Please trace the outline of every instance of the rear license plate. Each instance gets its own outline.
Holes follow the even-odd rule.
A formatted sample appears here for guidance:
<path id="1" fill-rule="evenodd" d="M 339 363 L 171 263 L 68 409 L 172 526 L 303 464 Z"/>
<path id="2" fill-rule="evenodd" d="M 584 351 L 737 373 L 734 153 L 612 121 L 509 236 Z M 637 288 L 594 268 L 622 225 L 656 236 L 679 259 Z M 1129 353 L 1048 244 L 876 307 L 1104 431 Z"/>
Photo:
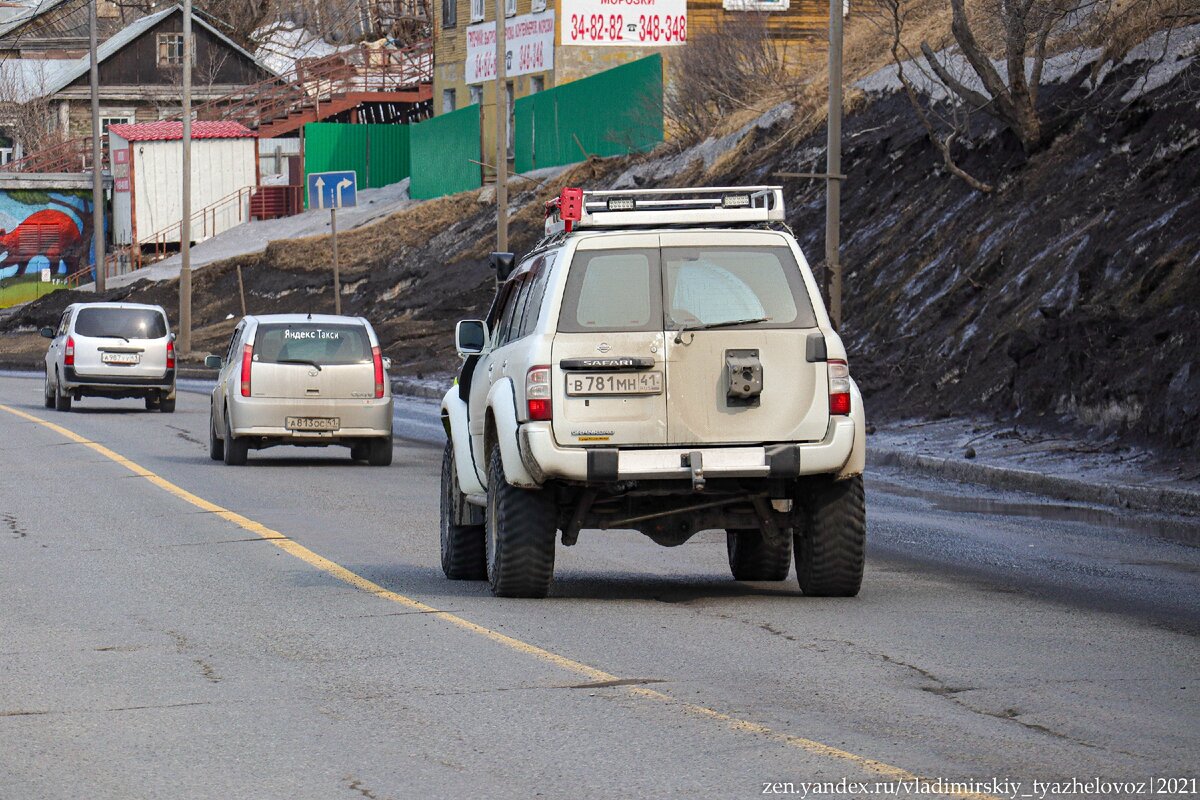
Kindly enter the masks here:
<path id="1" fill-rule="evenodd" d="M 106 364 L 129 365 L 135 365 L 140 363 L 141 357 L 141 353 L 107 352 L 101 354 L 102 362 Z"/>
<path id="2" fill-rule="evenodd" d="M 570 373 L 566 374 L 566 395 L 571 396 L 624 395 L 662 394 L 663 388 L 662 373 L 657 371 L 621 372 L 608 373 L 604 372 Z"/>
<path id="3" fill-rule="evenodd" d="M 340 429 L 340 418 L 287 417 L 286 416 L 285 425 L 288 430 L 301 431 L 328 431 Z"/>

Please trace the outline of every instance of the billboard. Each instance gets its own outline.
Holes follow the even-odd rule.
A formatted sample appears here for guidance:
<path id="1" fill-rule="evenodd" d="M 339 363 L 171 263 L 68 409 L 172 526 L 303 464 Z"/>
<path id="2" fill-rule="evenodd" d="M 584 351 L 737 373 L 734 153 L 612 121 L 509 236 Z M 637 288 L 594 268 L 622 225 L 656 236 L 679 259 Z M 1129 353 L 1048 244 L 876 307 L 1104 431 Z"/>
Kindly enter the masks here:
<path id="1" fill-rule="evenodd" d="M 506 75 L 510 77 L 553 70 L 554 37 L 555 23 L 553 9 L 543 12 L 512 17 L 506 20 Z M 496 53 L 495 22 L 487 22 L 467 27 L 467 58 L 465 70 L 467 84 L 476 84 L 496 80 Z"/>
<path id="2" fill-rule="evenodd" d="M 681 45 L 687 42 L 687 0 L 561 0 L 561 43 L 565 45 L 654 46 Z"/>

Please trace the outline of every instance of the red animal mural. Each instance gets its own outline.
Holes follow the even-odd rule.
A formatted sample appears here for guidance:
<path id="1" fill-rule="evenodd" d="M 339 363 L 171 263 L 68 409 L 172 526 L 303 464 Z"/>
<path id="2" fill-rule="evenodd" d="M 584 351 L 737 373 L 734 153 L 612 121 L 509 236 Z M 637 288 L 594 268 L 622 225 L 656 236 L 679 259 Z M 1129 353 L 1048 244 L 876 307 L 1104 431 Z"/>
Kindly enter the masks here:
<path id="1" fill-rule="evenodd" d="M 25 219 L 11 232 L 0 231 L 0 250 L 7 250 L 0 266 L 26 263 L 33 257 L 39 255 L 45 256 L 51 264 L 55 264 L 75 247 L 81 239 L 81 234 L 74 219 L 65 213 L 50 208 L 36 212 Z"/>

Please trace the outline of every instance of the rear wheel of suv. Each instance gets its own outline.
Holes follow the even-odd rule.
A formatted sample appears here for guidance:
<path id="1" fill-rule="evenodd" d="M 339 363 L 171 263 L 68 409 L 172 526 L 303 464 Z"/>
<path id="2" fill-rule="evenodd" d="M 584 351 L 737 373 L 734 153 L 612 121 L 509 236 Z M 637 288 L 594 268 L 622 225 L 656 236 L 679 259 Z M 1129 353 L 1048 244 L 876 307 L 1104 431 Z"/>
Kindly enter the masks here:
<path id="1" fill-rule="evenodd" d="M 54 406 L 56 410 L 65 412 L 71 410 L 72 404 L 72 395 L 68 392 L 64 392 L 60 379 L 56 384 L 54 399 Z"/>
<path id="2" fill-rule="evenodd" d="M 176 409 L 176 398 L 163 398 L 159 404 L 159 410 L 163 413 L 174 413 Z"/>
<path id="3" fill-rule="evenodd" d="M 215 461 L 223 461 L 224 457 L 224 443 L 217 435 L 216 431 L 215 414 L 210 406 L 209 454 L 211 459 Z"/>
<path id="4" fill-rule="evenodd" d="M 866 527 L 863 479 L 861 475 L 844 481 L 822 480 L 802 485 L 804 526 L 795 532 L 794 547 L 799 586 L 805 595 L 827 597 L 850 597 L 858 595 L 864 571 Z"/>
<path id="5" fill-rule="evenodd" d="M 367 460 L 369 465 L 374 466 L 388 466 L 392 463 L 393 457 L 393 443 L 392 439 L 389 435 L 387 438 L 377 438 L 370 440 L 367 449 Z"/>
<path id="6" fill-rule="evenodd" d="M 159 410 L 161 402 L 160 396 L 156 395 L 148 395 L 145 399 L 145 407 L 147 411 L 154 411 Z"/>
<path id="7" fill-rule="evenodd" d="M 225 465 L 237 466 L 246 464 L 249 450 L 247 439 L 235 438 L 232 433 L 228 410 L 226 410 L 225 419 L 225 431 L 223 456 Z"/>
<path id="8" fill-rule="evenodd" d="M 548 594 L 553 575 L 557 526 L 557 510 L 553 494 L 547 490 L 529 490 L 511 486 L 505 478 L 499 445 L 493 445 L 489 456 L 488 487 L 488 504 L 485 519 L 487 572 L 493 594 L 504 597 L 542 598 Z"/>
<path id="9" fill-rule="evenodd" d="M 792 558 L 792 545 L 790 531 L 781 543 L 769 541 L 759 529 L 735 529 L 726 531 L 728 558 L 731 572 L 735 580 L 744 581 L 781 581 L 786 579 L 790 570 Z"/>
<path id="10" fill-rule="evenodd" d="M 44 404 L 45 408 L 55 408 L 55 391 L 50 381 L 48 369 L 45 373 L 44 390 Z"/>
<path id="11" fill-rule="evenodd" d="M 369 456 L 369 446 L 367 442 L 363 441 L 359 441 L 351 445 L 350 450 L 350 458 L 354 461 L 366 461 Z"/>
<path id="12" fill-rule="evenodd" d="M 441 477 L 440 526 L 441 554 L 441 564 L 446 577 L 453 580 L 483 580 L 487 578 L 487 560 L 484 525 L 474 524 L 459 524 L 469 510 L 464 507 L 466 503 L 458 482 L 452 443 L 447 442 L 443 455 Z"/>

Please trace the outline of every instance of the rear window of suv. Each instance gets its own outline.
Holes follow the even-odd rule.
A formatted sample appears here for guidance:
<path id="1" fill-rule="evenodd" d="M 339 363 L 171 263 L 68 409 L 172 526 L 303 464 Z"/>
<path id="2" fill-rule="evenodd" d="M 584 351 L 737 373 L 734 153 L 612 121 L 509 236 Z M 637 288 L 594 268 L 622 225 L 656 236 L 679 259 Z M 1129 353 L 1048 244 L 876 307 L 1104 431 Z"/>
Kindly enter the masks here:
<path id="1" fill-rule="evenodd" d="M 371 347 L 367 331 L 362 325 L 348 324 L 329 324 L 310 322 L 294 323 L 269 323 L 260 325 L 255 336 L 253 357 L 256 362 L 275 363 L 287 363 L 292 361 L 313 362 L 322 365 L 336 365 L 372 363 Z"/>
<path id="2" fill-rule="evenodd" d="M 161 339 L 167 335 L 166 320 L 160 312 L 150 309 L 94 308 L 84 308 L 78 312 L 74 327 L 75 334 L 86 337 L 116 337 L 130 339 Z"/>

